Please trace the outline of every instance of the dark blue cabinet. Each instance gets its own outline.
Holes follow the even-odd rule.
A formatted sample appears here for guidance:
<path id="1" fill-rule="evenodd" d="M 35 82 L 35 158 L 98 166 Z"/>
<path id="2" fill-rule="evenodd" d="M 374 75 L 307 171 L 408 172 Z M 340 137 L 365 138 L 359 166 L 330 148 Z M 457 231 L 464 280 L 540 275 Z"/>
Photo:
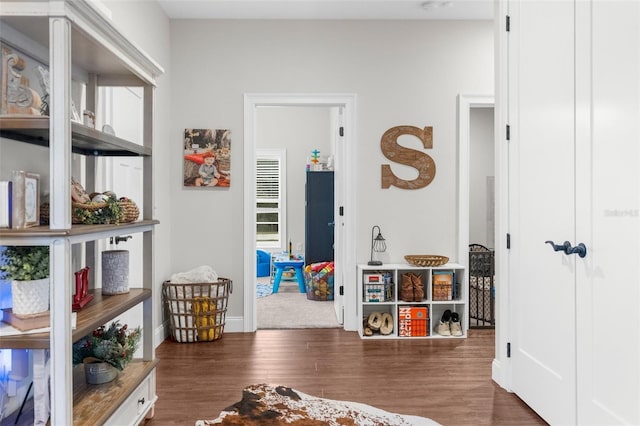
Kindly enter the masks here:
<path id="1" fill-rule="evenodd" d="M 305 263 L 308 264 L 334 260 L 334 171 L 329 171 L 306 172 L 305 207 Z"/>

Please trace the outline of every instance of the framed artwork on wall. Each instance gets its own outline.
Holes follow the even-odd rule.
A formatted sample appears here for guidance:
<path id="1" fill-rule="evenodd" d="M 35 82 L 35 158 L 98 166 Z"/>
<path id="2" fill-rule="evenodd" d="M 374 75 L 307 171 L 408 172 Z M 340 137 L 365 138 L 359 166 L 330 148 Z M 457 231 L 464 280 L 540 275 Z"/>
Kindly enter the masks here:
<path id="1" fill-rule="evenodd" d="M 207 188 L 216 187 L 230 187 L 231 143 L 230 129 L 185 129 L 183 141 L 183 186 Z"/>

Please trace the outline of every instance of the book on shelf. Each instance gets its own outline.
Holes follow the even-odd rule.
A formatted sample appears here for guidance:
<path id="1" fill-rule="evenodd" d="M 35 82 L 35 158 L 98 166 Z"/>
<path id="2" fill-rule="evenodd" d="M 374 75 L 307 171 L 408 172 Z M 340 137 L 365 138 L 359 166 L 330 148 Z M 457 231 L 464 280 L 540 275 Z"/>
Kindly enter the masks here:
<path id="1" fill-rule="evenodd" d="M 454 271 L 452 271 L 452 299 L 454 300 L 458 300 L 459 296 L 458 292 L 459 290 L 458 286 L 456 283 L 456 272 Z"/>
<path id="2" fill-rule="evenodd" d="M 433 271 L 432 282 L 432 299 L 435 301 L 452 300 L 453 295 L 452 290 L 454 280 L 453 275 L 453 271 Z"/>
<path id="3" fill-rule="evenodd" d="M 9 308 L 1 310 L 3 319 L 0 322 L 0 337 L 23 335 L 50 331 L 50 312 L 48 311 L 45 313 L 31 316 L 27 318 L 23 317 L 16 317 Z M 77 312 L 71 312 L 71 329 L 75 330 L 77 326 Z"/>
<path id="4" fill-rule="evenodd" d="M 398 322 L 399 326 L 398 335 L 401 337 L 425 337 L 429 335 L 428 307 L 424 306 L 417 307 L 411 306 L 400 306 L 398 309 Z"/>
<path id="5" fill-rule="evenodd" d="M 12 181 L 0 181 L 0 228 L 11 228 L 12 224 Z"/>

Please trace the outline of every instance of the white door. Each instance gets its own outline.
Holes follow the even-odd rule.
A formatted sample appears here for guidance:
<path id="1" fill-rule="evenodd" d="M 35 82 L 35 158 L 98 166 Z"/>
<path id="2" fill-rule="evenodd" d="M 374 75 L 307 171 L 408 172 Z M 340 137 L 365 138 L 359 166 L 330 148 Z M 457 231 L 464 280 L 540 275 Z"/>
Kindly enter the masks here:
<path id="1" fill-rule="evenodd" d="M 510 157 L 510 228 L 512 232 L 509 265 L 512 294 L 511 327 L 512 389 L 550 424 L 640 424 L 640 288 L 640 214 L 639 131 L 640 103 L 640 39 L 638 29 L 640 9 L 637 1 L 556 1 L 510 2 L 511 30 L 509 36 L 509 122 L 511 126 Z M 546 239 L 561 244 L 568 240 L 573 247 L 584 242 L 588 254 L 583 258 L 554 251 Z"/>
<path id="2" fill-rule="evenodd" d="M 580 262 L 577 271 L 577 365 L 578 425 L 640 424 L 640 33 L 640 1 L 611 1 L 577 2 L 579 44 L 576 51 L 581 62 L 577 64 L 577 88 L 580 94 L 591 94 L 591 103 L 584 95 L 577 98 L 579 128 L 576 178 L 577 228 L 578 238 L 588 243 L 589 252 L 584 263 Z M 591 46 L 588 38 L 582 34 L 591 34 Z M 591 116 L 591 126 L 584 126 Z"/>
<path id="3" fill-rule="evenodd" d="M 550 424 L 575 424 L 575 309 L 575 279 L 576 255 L 568 256 L 553 251 L 547 240 L 562 244 L 565 240 L 575 243 L 574 172 L 574 116 L 573 5 L 570 1 L 547 2 L 521 1 L 510 4 L 511 28 L 509 42 L 510 205 L 511 248 L 509 252 L 510 278 L 512 289 L 511 315 L 512 323 L 511 355 L 512 363 L 512 389 Z"/>

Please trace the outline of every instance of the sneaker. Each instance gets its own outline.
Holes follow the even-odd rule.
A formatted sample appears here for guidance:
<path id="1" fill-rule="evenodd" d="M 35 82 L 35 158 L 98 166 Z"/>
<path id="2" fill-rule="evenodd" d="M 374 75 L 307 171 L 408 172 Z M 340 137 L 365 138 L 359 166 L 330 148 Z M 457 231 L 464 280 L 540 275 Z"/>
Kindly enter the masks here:
<path id="1" fill-rule="evenodd" d="M 463 334 L 460 322 L 458 313 L 454 312 L 452 314 L 451 312 L 450 329 L 450 335 L 455 336 L 463 336 Z"/>
<path id="2" fill-rule="evenodd" d="M 451 334 L 450 322 L 451 318 L 451 314 L 452 314 L 450 310 L 446 310 L 443 314 L 439 322 L 436 327 L 436 333 L 443 336 L 450 336 Z"/>

